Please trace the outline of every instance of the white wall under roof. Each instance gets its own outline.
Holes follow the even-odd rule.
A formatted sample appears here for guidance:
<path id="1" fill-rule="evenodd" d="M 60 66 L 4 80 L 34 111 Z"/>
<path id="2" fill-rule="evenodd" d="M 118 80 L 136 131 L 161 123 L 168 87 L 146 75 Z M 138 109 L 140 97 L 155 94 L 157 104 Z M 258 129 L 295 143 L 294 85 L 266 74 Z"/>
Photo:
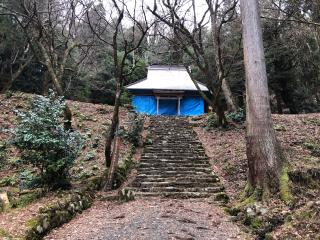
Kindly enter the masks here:
<path id="1" fill-rule="evenodd" d="M 136 90 L 141 89 L 164 90 L 177 90 L 194 91 L 198 91 L 184 66 L 161 66 L 157 65 L 155 66 L 150 66 L 148 69 L 148 74 L 146 79 L 136 83 L 128 86 L 127 89 L 134 89 Z M 208 91 L 207 87 L 199 82 L 199 86 L 202 91 Z"/>

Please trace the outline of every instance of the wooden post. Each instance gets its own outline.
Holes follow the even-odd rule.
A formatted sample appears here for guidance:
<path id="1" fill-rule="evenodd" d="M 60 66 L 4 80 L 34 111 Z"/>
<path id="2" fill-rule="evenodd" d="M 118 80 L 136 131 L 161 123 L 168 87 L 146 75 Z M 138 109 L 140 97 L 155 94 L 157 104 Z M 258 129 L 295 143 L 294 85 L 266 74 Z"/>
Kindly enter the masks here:
<path id="1" fill-rule="evenodd" d="M 159 115 L 159 97 L 157 95 L 156 99 L 157 97 L 157 115 Z"/>
<path id="2" fill-rule="evenodd" d="M 180 109 L 181 103 L 180 104 L 181 97 L 178 97 L 178 115 L 179 117 L 181 113 Z"/>

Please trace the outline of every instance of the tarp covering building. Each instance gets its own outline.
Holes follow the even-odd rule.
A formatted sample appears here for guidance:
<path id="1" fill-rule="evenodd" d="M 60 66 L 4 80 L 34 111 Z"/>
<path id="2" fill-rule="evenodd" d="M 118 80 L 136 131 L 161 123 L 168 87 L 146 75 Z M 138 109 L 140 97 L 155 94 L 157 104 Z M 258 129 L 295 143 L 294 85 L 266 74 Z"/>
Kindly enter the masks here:
<path id="1" fill-rule="evenodd" d="M 130 85 L 126 87 L 133 95 L 133 105 L 136 112 L 151 115 L 156 115 L 173 116 L 177 115 L 186 116 L 193 116 L 200 115 L 204 113 L 205 106 L 203 98 L 200 95 L 196 87 L 185 68 L 181 66 L 161 66 L 158 65 L 154 66 L 149 66 L 148 71 L 147 78 Z M 206 86 L 198 82 L 200 89 L 204 92 L 209 92 Z"/>

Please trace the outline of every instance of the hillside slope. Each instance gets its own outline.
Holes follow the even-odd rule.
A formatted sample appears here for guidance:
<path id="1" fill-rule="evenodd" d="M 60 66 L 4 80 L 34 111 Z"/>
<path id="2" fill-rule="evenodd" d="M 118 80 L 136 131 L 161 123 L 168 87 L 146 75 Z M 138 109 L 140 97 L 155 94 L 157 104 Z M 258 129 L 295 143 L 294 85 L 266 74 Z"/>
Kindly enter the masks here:
<path id="1" fill-rule="evenodd" d="M 12 135 L 12 131 L 17 123 L 15 110 L 26 110 L 34 95 L 22 93 L 14 93 L 12 96 L 0 95 L 0 193 L 5 192 L 8 194 L 12 209 L 2 213 L 0 212 L 0 237 L 7 234 L 15 237 L 22 236 L 27 229 L 26 222 L 37 215 L 39 209 L 52 203 L 69 193 L 64 193 L 59 191 L 49 192 L 44 189 L 28 189 L 23 186 L 28 181 L 33 179 L 37 172 L 35 168 L 19 163 L 20 156 L 18 150 L 7 143 L 10 139 Z M 102 175 L 105 170 L 104 155 L 104 135 L 111 122 L 113 107 L 108 105 L 94 104 L 72 101 L 67 101 L 73 113 L 73 129 L 80 132 L 85 139 L 85 143 L 81 151 L 81 154 L 76 161 L 70 172 L 72 186 L 70 191 L 79 189 L 87 184 L 87 180 L 93 179 Z M 121 126 L 125 128 L 129 125 L 130 115 L 126 108 L 121 108 L 120 112 Z M 124 156 L 132 146 L 126 142 L 122 142 L 120 152 L 120 156 Z"/>
<path id="2" fill-rule="evenodd" d="M 266 232 L 273 230 L 273 237 L 276 239 L 320 239 L 320 220 L 319 222 L 320 213 L 320 113 L 314 114 L 284 115 L 273 115 L 274 127 L 277 136 L 286 155 L 289 165 L 289 169 L 290 185 L 294 199 L 292 206 L 286 206 L 280 201 L 271 201 L 268 205 L 263 206 L 267 212 L 265 217 L 261 217 L 263 220 L 276 222 L 273 226 L 262 226 L 256 226 L 255 232 L 262 235 Z M 245 187 L 247 171 L 245 128 L 244 126 L 227 130 L 217 129 L 205 130 L 206 117 L 195 122 L 195 129 L 201 142 L 205 145 L 206 152 L 211 159 L 211 163 L 215 171 L 222 180 L 228 194 L 231 199 L 231 205 L 237 203 L 241 194 Z M 267 229 L 270 227 L 276 229 Z"/>
<path id="3" fill-rule="evenodd" d="M 302 114 L 298 115 L 273 115 L 275 130 L 288 159 L 289 166 L 290 185 L 294 199 L 292 206 L 285 206 L 281 201 L 272 201 L 262 207 L 266 212 L 265 216 L 257 215 L 259 224 L 246 223 L 255 234 L 263 236 L 267 233 L 275 239 L 319 239 L 320 195 L 320 114 Z M 19 154 L 15 148 L 9 146 L 3 147 L 5 142 L 10 139 L 11 131 L 16 126 L 16 117 L 13 110 L 20 109 L 27 109 L 29 101 L 34 97 L 30 94 L 16 93 L 12 96 L 0 95 L 0 155 L 5 161 L 0 168 L 0 189 L 10 193 L 12 198 L 17 205 L 14 210 L 0 214 L 0 237 L 8 235 L 21 236 L 26 229 L 25 223 L 37 213 L 40 208 L 59 198 L 59 193 L 53 192 L 35 196 L 27 190 L 18 187 L 24 179 L 22 174 L 32 175 L 35 171 L 29 166 L 20 166 L 19 161 Z M 213 129 L 205 130 L 207 115 L 200 118 L 189 118 L 210 159 L 212 168 L 220 178 L 230 199 L 230 206 L 236 204 L 245 186 L 247 166 L 245 151 L 245 129 L 243 125 L 228 129 Z M 74 129 L 78 130 L 88 138 L 81 154 L 71 171 L 73 185 L 75 189 L 80 186 L 84 180 L 100 175 L 104 170 L 104 134 L 110 122 L 113 106 L 67 101 L 71 107 L 74 119 L 73 124 Z M 130 123 L 130 113 L 123 107 L 120 112 L 121 118 L 121 124 L 125 129 Z M 130 143 L 122 142 L 121 155 L 125 155 L 130 147 Z M 265 225 L 260 219 L 267 221 L 274 221 L 272 225 Z M 234 220 L 241 221 L 241 216 L 235 216 Z M 129 210 L 135 206 L 134 202 L 129 204 Z M 31 196 L 25 200 L 24 196 Z"/>

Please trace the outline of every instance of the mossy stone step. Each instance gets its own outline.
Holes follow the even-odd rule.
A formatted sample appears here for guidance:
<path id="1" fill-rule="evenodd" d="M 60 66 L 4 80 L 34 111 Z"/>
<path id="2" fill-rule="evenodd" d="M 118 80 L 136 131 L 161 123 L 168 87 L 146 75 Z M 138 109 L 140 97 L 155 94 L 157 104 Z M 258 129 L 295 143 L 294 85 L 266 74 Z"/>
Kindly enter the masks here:
<path id="1" fill-rule="evenodd" d="M 182 182 L 168 181 L 156 182 L 138 181 L 140 182 L 136 182 L 132 183 L 132 187 L 150 188 L 155 187 L 171 187 L 169 186 L 176 187 L 187 187 L 191 188 L 200 187 L 200 188 L 211 187 L 213 186 L 213 183 L 209 182 L 200 182 L 196 181 L 192 182 Z"/>
<path id="2" fill-rule="evenodd" d="M 213 175 L 209 177 L 207 176 L 203 177 L 199 176 L 192 177 L 188 176 L 183 176 L 175 177 L 177 176 L 171 177 L 167 177 L 165 178 L 160 175 L 141 175 L 141 174 L 136 177 L 136 182 L 181 182 L 186 182 L 195 183 L 193 182 L 200 183 L 212 183 L 212 184 L 220 181 L 220 180 L 217 176 Z"/>
<path id="3" fill-rule="evenodd" d="M 202 145 L 192 127 L 184 118 L 176 118 L 156 117 L 151 119 L 149 129 L 150 143 L 144 147 L 143 153 L 137 169 L 138 173 L 136 178 L 128 189 L 134 191 L 135 197 L 153 197 L 158 196 L 178 198 L 189 198 L 210 197 L 216 194 L 224 191 L 219 179 L 212 170 L 209 160 Z"/>

